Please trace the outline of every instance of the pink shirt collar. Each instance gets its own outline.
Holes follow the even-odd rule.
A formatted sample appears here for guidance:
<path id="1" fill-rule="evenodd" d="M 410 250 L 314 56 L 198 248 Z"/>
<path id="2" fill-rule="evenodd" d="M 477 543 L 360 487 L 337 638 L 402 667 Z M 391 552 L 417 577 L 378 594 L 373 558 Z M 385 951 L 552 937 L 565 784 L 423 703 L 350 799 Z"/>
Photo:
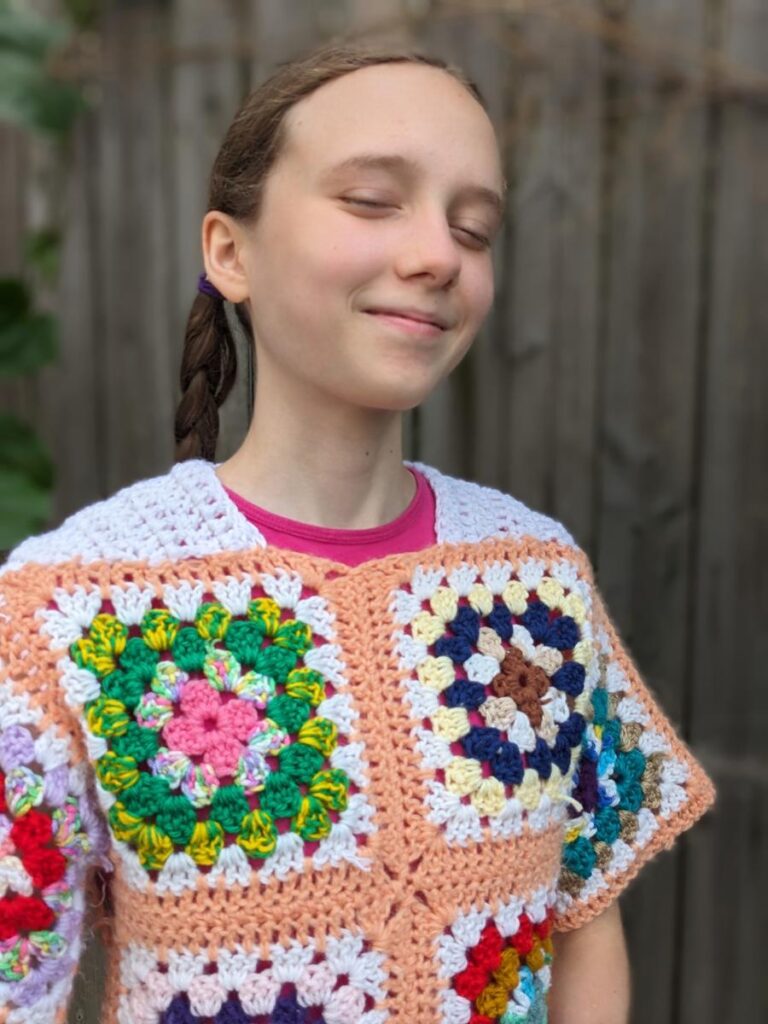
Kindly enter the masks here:
<path id="1" fill-rule="evenodd" d="M 365 529 L 340 529 L 315 526 L 275 514 L 250 502 L 225 485 L 224 489 L 241 513 L 262 533 L 268 544 L 329 559 L 353 566 L 368 560 L 402 552 L 421 550 L 436 543 L 434 494 L 425 476 L 414 468 L 408 467 L 416 481 L 416 493 L 407 508 L 395 519 L 379 526 Z"/>

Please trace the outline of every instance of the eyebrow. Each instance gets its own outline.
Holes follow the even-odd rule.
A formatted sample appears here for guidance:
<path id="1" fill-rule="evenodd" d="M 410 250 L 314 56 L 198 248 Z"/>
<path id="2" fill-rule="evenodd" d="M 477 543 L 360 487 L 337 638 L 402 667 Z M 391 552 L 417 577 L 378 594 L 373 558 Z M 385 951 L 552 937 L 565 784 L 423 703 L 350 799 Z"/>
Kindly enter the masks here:
<path id="1" fill-rule="evenodd" d="M 352 170 L 382 169 L 401 173 L 406 171 L 411 173 L 418 169 L 418 163 L 400 154 L 372 153 L 362 153 L 353 155 L 332 166 L 323 174 L 324 178 L 334 177 L 347 171 Z M 482 185 L 468 184 L 459 189 L 463 194 L 490 205 L 501 218 L 504 214 L 505 206 L 503 195 L 491 188 Z"/>

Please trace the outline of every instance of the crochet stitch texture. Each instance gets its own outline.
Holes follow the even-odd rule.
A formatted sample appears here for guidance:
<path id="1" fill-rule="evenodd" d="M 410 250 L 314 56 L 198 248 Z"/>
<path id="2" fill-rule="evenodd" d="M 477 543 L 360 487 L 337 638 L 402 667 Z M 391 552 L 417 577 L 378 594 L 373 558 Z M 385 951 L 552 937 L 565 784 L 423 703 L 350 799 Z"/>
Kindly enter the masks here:
<path id="1" fill-rule="evenodd" d="M 546 1020 L 554 932 L 582 925 L 612 902 L 646 861 L 702 815 L 714 799 L 713 787 L 642 681 L 605 611 L 587 559 L 562 526 L 498 491 L 451 478 L 419 462 L 436 495 L 436 545 L 423 551 L 388 556 L 352 567 L 271 547 L 229 500 L 210 463 L 194 459 L 71 515 L 58 529 L 19 544 L 0 571 L 0 1023 L 62 1023 L 81 948 L 87 877 L 95 866 L 112 872 L 113 920 L 104 1022 L 123 1024 L 377 1024 L 392 1021 L 450 1024 L 540 1024 Z"/>

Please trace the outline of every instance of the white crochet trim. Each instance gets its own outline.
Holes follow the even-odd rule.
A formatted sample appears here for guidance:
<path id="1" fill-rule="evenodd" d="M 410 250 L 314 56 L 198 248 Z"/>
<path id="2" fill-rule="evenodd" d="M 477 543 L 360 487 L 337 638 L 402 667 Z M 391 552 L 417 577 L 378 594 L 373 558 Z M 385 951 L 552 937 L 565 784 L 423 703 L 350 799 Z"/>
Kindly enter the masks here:
<path id="1" fill-rule="evenodd" d="M 57 529 L 26 539 L 12 550 L 0 574 L 22 567 L 25 563 L 60 564 L 79 557 L 85 563 L 103 560 L 146 560 L 149 564 L 266 546 L 265 538 L 230 499 L 215 472 L 217 464 L 196 458 L 174 465 L 167 473 L 131 484 L 110 497 L 87 506 L 68 517 Z M 404 463 L 424 473 L 436 497 L 436 535 L 438 543 L 470 543 L 492 538 L 529 536 L 541 540 L 555 540 L 574 547 L 573 538 L 560 523 L 527 507 L 523 503 L 495 489 L 445 475 L 437 469 L 421 462 Z"/>
<path id="2" fill-rule="evenodd" d="M 493 538 L 529 536 L 542 541 L 554 540 L 575 547 L 574 539 L 562 524 L 541 513 L 534 511 L 518 500 L 494 488 L 448 476 L 436 468 L 422 463 L 406 461 L 406 465 L 412 466 L 424 474 L 436 495 L 436 534 L 438 543 L 471 543 Z"/>
<path id="3" fill-rule="evenodd" d="M 129 485 L 108 498 L 85 507 L 69 517 L 56 529 L 24 541 L 12 551 L 0 574 L 20 567 L 27 562 L 59 564 L 79 556 L 85 563 L 102 560 L 147 560 L 151 566 L 165 561 L 265 546 L 265 538 L 238 510 L 215 475 L 214 464 L 203 460 L 190 460 L 175 465 L 165 474 Z"/>

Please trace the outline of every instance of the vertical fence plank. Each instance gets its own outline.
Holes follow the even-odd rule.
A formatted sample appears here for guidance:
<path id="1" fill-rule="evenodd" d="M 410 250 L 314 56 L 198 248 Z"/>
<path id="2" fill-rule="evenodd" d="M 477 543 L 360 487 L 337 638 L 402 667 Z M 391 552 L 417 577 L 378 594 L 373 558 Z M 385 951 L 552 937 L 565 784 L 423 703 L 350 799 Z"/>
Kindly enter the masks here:
<path id="1" fill-rule="evenodd" d="M 3 276 L 17 274 L 21 268 L 22 238 L 24 227 L 24 195 L 27 140 L 20 129 L 10 124 L 0 124 L 0 150 L 3 154 L 3 159 L 0 163 L 0 221 L 3 225 L 3 230 L 0 234 L 0 272 Z"/>
<path id="2" fill-rule="evenodd" d="M 24 237 L 27 230 L 26 202 L 27 196 L 30 140 L 21 130 L 9 124 L 0 124 L 0 148 L 4 158 L 0 163 L 0 222 L 4 226 L 0 236 L 0 272 L 4 276 L 14 277 L 23 276 L 23 253 Z M 0 410 L 7 415 L 13 415 L 33 426 L 35 418 L 34 385 L 24 378 L 16 376 L 0 376 Z"/>
<path id="3" fill-rule="evenodd" d="M 594 406 L 598 317 L 602 110 L 602 70 L 599 40 L 581 29 L 579 18 L 594 16 L 597 4 L 583 0 L 562 14 L 543 11 L 520 20 L 512 39 L 521 57 L 509 90 L 516 131 L 513 146 L 513 231 L 506 330 L 502 348 L 509 362 L 504 439 L 507 486 L 527 502 L 562 519 L 585 545 L 589 543 L 592 526 L 591 470 L 594 462 Z"/>
<path id="4" fill-rule="evenodd" d="M 699 276 L 706 158 L 706 109 L 699 94 L 674 85 L 673 75 L 692 71 L 673 58 L 668 68 L 639 60 L 616 58 L 609 79 L 608 164 L 606 209 L 603 365 L 601 381 L 596 560 L 599 580 L 615 619 L 640 668 L 674 722 L 681 725 L 682 687 L 688 651 L 687 613 L 694 434 L 698 357 Z M 678 924 L 681 895 L 676 882 L 680 846 L 651 865 L 623 900 L 633 971 L 635 1020 L 675 1021 L 675 986 L 679 965 Z M 626 17 L 615 25 L 630 38 L 640 34 L 655 53 L 671 47 L 701 49 L 705 42 L 703 6 L 693 3 L 670 5 L 660 0 L 629 6 Z"/>
<path id="5" fill-rule="evenodd" d="M 765 285 L 768 274 L 768 124 L 765 107 L 768 78 L 768 10 L 762 0 L 728 0 L 722 4 L 723 58 L 746 79 L 762 87 L 752 100 L 725 97 L 716 126 L 719 146 L 716 155 L 703 412 L 698 469 L 701 475 L 700 526 L 696 553 L 695 614 L 688 696 L 692 740 L 711 753 L 720 797 L 710 826 L 696 831 L 688 848 L 682 973 L 678 1017 L 681 1024 L 721 1021 L 755 1021 L 768 1019 L 768 982 L 761 958 L 768 924 L 768 883 L 764 865 L 768 860 L 768 751 L 768 705 L 762 671 L 768 657 L 768 635 L 764 621 L 768 600 L 768 498 L 766 494 L 765 442 L 768 437 L 768 361 L 766 355 L 768 320 Z"/>
<path id="6" fill-rule="evenodd" d="M 58 289 L 55 305 L 60 334 L 59 354 L 55 362 L 40 372 L 36 385 L 39 404 L 38 421 L 42 435 L 57 468 L 53 520 L 58 522 L 85 504 L 103 497 L 106 492 L 106 463 L 110 455 L 104 444 L 101 430 L 109 389 L 102 372 L 107 341 L 98 329 L 97 298 L 100 275 L 96 265 L 95 228 L 92 197 L 98 190 L 100 179 L 97 155 L 97 115 L 89 113 L 80 120 L 73 133 L 71 161 L 61 168 L 65 191 L 64 216 L 67 228 L 63 238 Z"/>
<path id="7" fill-rule="evenodd" d="M 35 307 L 53 314 L 56 325 L 57 351 L 56 360 L 31 376 L 6 377 L 0 380 L 0 402 L 4 411 L 11 412 L 34 429 L 52 460 L 56 471 L 50 524 L 57 523 L 81 504 L 100 495 L 98 432 L 99 384 L 95 372 L 92 313 L 93 306 L 92 251 L 87 192 L 94 182 L 88 157 L 91 116 L 85 115 L 74 129 L 70 148 L 66 151 L 45 138 L 4 129 L 8 145 L 5 196 L 13 202 L 13 212 L 8 209 L 7 230 L 3 232 L 7 273 L 20 275 L 32 285 Z M 23 244 L 33 231 L 60 227 L 60 218 L 69 229 L 63 235 L 57 282 L 50 286 L 30 266 L 23 266 Z M 79 300 L 68 304 L 66 297 L 74 293 Z"/>
<path id="8" fill-rule="evenodd" d="M 168 45 L 168 7 L 160 4 L 112 4 L 103 18 L 106 77 L 101 111 L 100 186 L 98 198 L 99 262 L 102 269 L 101 319 L 105 340 L 103 364 L 105 401 L 103 423 L 106 458 L 106 489 L 111 492 L 130 481 L 151 475 L 170 462 L 173 445 L 172 422 L 173 387 L 168 352 L 173 325 L 171 312 L 175 267 L 171 218 L 173 189 L 171 137 L 169 131 L 169 67 L 161 55 Z"/>
<path id="9" fill-rule="evenodd" d="M 587 1 L 570 6 L 570 15 L 532 9 L 510 25 L 509 34 L 514 69 L 509 91 L 515 134 L 511 150 L 514 186 L 506 326 L 501 348 L 508 362 L 504 424 L 501 441 L 504 448 L 505 486 L 531 505 L 561 517 L 583 542 L 588 542 L 591 523 L 590 471 L 593 457 L 596 330 L 597 322 L 601 112 L 600 48 L 592 34 L 581 32 L 572 15 L 593 13 L 596 5 Z"/>

